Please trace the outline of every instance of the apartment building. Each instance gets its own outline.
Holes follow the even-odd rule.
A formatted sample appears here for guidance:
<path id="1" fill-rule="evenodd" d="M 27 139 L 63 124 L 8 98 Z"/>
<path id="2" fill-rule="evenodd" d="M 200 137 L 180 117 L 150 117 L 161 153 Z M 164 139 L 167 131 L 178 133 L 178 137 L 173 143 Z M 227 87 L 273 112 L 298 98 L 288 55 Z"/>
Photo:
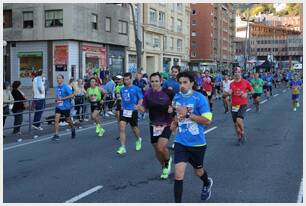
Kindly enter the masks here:
<path id="1" fill-rule="evenodd" d="M 151 73 L 158 71 L 163 71 L 168 72 L 172 65 L 179 65 L 184 68 L 188 67 L 190 42 L 189 32 L 190 28 L 190 5 L 181 3 L 145 3 L 143 4 L 134 4 L 135 13 L 139 17 L 138 21 L 141 26 L 139 32 L 142 43 L 142 68 L 144 72 Z M 130 18 L 129 32 L 130 36 L 129 47 L 127 53 L 127 71 L 136 72 L 136 53 L 134 31 L 132 16 Z"/>
<path id="2" fill-rule="evenodd" d="M 5 61 L 5 80 L 10 81 L 21 80 L 23 85 L 27 86 L 31 86 L 31 73 L 39 69 L 43 70 L 49 81 L 51 87 L 56 84 L 56 74 L 63 74 L 67 83 L 70 78 L 78 79 L 84 77 L 88 68 L 97 67 L 108 67 L 112 74 L 121 73 L 124 71 L 126 51 L 129 41 L 128 35 L 129 9 L 125 4 L 99 4 L 95 3 L 83 4 L 58 4 L 54 3 L 42 4 L 26 4 L 20 3 L 14 4 L 10 3 L 3 5 L 3 11 L 4 15 L 3 22 L 3 38 L 7 43 Z"/>
<path id="3" fill-rule="evenodd" d="M 191 44 L 190 54 L 191 68 L 194 70 L 225 70 L 230 69 L 234 59 L 234 54 L 233 39 L 235 36 L 235 9 L 233 4 L 228 3 L 222 4 L 218 3 L 214 4 L 204 3 L 193 3 L 191 6 L 191 16 L 190 21 L 191 27 L 190 34 L 191 32 L 190 46 Z"/>

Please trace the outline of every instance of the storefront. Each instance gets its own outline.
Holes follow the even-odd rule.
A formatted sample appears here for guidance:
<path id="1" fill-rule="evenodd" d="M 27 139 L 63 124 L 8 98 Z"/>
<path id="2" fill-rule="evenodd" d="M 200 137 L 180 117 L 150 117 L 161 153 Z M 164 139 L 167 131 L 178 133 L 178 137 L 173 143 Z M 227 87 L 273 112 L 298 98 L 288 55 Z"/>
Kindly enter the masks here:
<path id="1" fill-rule="evenodd" d="M 125 51 L 124 47 L 119 46 L 115 46 L 109 45 L 108 48 L 108 68 L 110 72 L 111 76 L 118 74 L 122 74 L 125 70 L 124 71 L 125 59 Z"/>

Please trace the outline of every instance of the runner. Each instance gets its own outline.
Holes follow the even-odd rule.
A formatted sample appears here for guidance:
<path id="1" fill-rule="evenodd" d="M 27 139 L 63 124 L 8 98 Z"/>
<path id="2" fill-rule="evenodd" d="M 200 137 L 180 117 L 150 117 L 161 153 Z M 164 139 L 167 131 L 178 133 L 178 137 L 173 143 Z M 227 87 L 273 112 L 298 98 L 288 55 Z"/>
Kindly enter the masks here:
<path id="1" fill-rule="evenodd" d="M 216 99 L 221 99 L 221 91 L 222 75 L 219 73 L 217 73 L 214 79 L 215 89 L 216 95 Z"/>
<path id="2" fill-rule="evenodd" d="M 223 100 L 223 103 L 225 110 L 224 114 L 228 113 L 229 109 L 228 108 L 230 104 L 229 100 L 230 96 L 231 96 L 229 92 L 230 92 L 230 83 L 233 81 L 229 80 L 229 78 L 227 74 L 226 76 L 225 74 L 224 79 L 221 84 L 221 90 L 223 94 L 222 96 Z"/>
<path id="3" fill-rule="evenodd" d="M 301 106 L 299 104 L 299 97 L 300 91 L 299 91 L 302 87 L 302 81 L 299 79 L 298 74 L 294 74 L 294 76 L 293 80 L 290 81 L 290 87 L 292 91 L 292 97 L 293 111 L 297 111 L 297 107 Z"/>
<path id="4" fill-rule="evenodd" d="M 175 93 L 175 94 L 179 92 L 179 83 L 177 82 L 177 78 L 176 78 L 180 71 L 180 66 L 176 65 L 174 65 L 173 67 L 172 65 L 171 72 L 171 78 L 167 79 L 163 84 L 163 88 L 166 88 L 174 91 Z"/>
<path id="5" fill-rule="evenodd" d="M 160 177 L 161 179 L 165 179 L 169 176 L 171 169 L 171 165 L 172 159 L 170 156 L 168 148 L 167 149 L 168 142 L 172 132 L 170 129 L 170 127 L 172 120 L 172 116 L 173 111 L 172 104 L 172 100 L 174 96 L 174 91 L 167 89 L 161 87 L 161 75 L 158 73 L 154 73 L 150 75 L 150 80 L 152 88 L 148 89 L 145 94 L 142 106 L 139 111 L 144 112 L 145 110 L 149 110 L 150 128 L 151 139 L 151 143 L 154 148 L 156 157 L 159 161 L 162 167 L 162 173 Z"/>
<path id="6" fill-rule="evenodd" d="M 120 90 L 124 87 L 123 82 L 123 77 L 121 75 L 117 75 L 115 78 L 116 87 L 115 88 L 115 104 L 116 110 L 115 108 L 116 112 L 116 117 L 118 124 L 118 132 L 120 129 L 120 118 L 121 102 Z M 118 141 L 120 138 L 120 136 L 118 136 L 117 139 Z"/>
<path id="7" fill-rule="evenodd" d="M 203 88 L 204 94 L 208 99 L 210 107 L 210 111 L 212 111 L 212 104 L 213 88 L 213 77 L 212 79 L 209 75 L 209 71 L 207 69 L 204 73 L 203 82 Z"/>
<path id="8" fill-rule="evenodd" d="M 255 78 L 251 80 L 251 84 L 254 89 L 253 97 L 254 103 L 256 107 L 256 112 L 259 112 L 260 96 L 262 95 L 263 91 L 263 83 L 264 83 L 262 79 L 260 77 L 259 79 L 259 74 L 257 73 L 255 73 Z"/>
<path id="9" fill-rule="evenodd" d="M 248 91 L 253 93 L 253 89 L 248 81 L 241 78 L 241 69 L 237 66 L 234 70 L 234 80 L 230 85 L 230 92 L 232 96 L 232 116 L 233 122 L 234 122 L 238 140 L 238 145 L 242 144 L 246 140 L 244 127 L 244 123 L 243 121 L 245 112 L 246 112 L 248 101 L 247 97 L 248 95 Z"/>
<path id="10" fill-rule="evenodd" d="M 55 111 L 55 135 L 50 139 L 53 141 L 59 141 L 60 139 L 58 134 L 59 130 L 59 123 L 61 116 L 61 115 L 65 116 L 65 120 L 69 125 L 71 129 L 71 136 L 73 140 L 76 136 L 75 132 L 75 128 L 72 120 L 70 116 L 70 111 L 72 107 L 71 99 L 75 96 L 74 95 L 72 91 L 68 86 L 68 85 L 64 83 L 64 77 L 62 74 L 58 74 L 60 75 L 57 75 L 57 81 L 58 85 L 55 90 L 56 92 L 56 103 L 57 105 Z"/>
<path id="11" fill-rule="evenodd" d="M 268 94 L 267 97 L 270 98 L 268 97 L 272 96 L 273 81 L 273 77 L 271 73 L 269 72 L 268 72 L 265 80 L 267 83 L 267 90 Z"/>
<path id="12" fill-rule="evenodd" d="M 209 108 L 207 99 L 200 93 L 193 90 L 192 88 L 195 82 L 194 77 L 188 72 L 183 72 L 177 75 L 180 86 L 180 92 L 174 97 L 172 105 L 176 110 L 176 116 L 171 125 L 171 129 L 177 130 L 175 141 L 174 153 L 175 173 L 174 192 L 175 202 L 179 203 L 182 201 L 183 181 L 186 168 L 188 162 L 193 166 L 195 173 L 203 182 L 201 197 L 202 200 L 208 200 L 211 195 L 211 188 L 213 184 L 212 178 L 209 178 L 207 172 L 203 167 L 203 162 L 205 153 L 207 146 L 204 132 L 205 130 L 204 125 L 209 125 L 212 119 L 212 114 Z"/>
<path id="13" fill-rule="evenodd" d="M 132 85 L 132 74 L 130 73 L 125 73 L 123 77 L 124 79 L 124 84 L 125 86 L 120 90 L 120 94 L 122 99 L 122 103 L 120 113 L 120 118 L 119 116 L 120 122 L 120 142 L 121 146 L 118 148 L 117 153 L 121 155 L 126 153 L 126 146 L 125 148 L 126 136 L 125 131 L 127 123 L 131 123 L 130 124 L 135 135 L 137 140 L 136 141 L 136 151 L 140 151 L 142 146 L 142 144 L 141 146 L 142 140 L 140 136 L 140 131 L 138 127 L 138 114 L 137 109 L 139 109 L 142 104 L 143 98 L 142 92 L 141 92 L 140 88 L 134 85 Z"/>
<path id="14" fill-rule="evenodd" d="M 89 100 L 91 107 L 91 116 L 94 121 L 95 121 L 96 125 L 96 132 L 99 137 L 102 137 L 105 131 L 102 127 L 100 121 L 101 118 L 100 113 L 103 102 L 104 99 L 105 101 L 106 96 L 106 92 L 102 87 L 98 87 L 95 76 L 94 78 L 93 76 L 91 79 L 90 77 L 90 87 L 87 89 L 86 96 Z"/>

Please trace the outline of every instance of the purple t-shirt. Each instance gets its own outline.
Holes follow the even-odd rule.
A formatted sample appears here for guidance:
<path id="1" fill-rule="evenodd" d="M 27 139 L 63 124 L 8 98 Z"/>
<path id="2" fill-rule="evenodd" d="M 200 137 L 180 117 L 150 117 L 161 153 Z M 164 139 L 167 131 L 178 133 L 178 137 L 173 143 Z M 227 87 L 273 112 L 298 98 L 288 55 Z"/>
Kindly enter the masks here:
<path id="1" fill-rule="evenodd" d="M 146 91 L 144 97 L 143 102 L 143 106 L 147 109 L 149 110 L 149 116 L 151 125 L 170 125 L 172 120 L 172 114 L 168 114 L 168 106 L 172 104 L 172 100 L 174 96 L 174 92 L 168 89 L 163 89 L 160 91 L 154 91 L 151 87 L 150 89 Z"/>

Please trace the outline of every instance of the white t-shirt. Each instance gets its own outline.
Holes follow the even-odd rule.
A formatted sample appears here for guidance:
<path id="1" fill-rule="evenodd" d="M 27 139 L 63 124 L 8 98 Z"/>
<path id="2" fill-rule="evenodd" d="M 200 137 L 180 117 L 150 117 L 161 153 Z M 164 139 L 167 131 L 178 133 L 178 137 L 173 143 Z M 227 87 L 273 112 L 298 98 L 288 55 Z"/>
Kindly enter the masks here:
<path id="1" fill-rule="evenodd" d="M 38 76 L 33 79 L 33 88 L 34 98 L 37 99 L 44 99 L 45 97 L 45 87 L 41 76 Z"/>
<path id="2" fill-rule="evenodd" d="M 222 81 L 223 91 L 228 93 L 230 90 L 230 85 L 233 80 L 227 80 L 227 82 L 224 80 Z"/>

